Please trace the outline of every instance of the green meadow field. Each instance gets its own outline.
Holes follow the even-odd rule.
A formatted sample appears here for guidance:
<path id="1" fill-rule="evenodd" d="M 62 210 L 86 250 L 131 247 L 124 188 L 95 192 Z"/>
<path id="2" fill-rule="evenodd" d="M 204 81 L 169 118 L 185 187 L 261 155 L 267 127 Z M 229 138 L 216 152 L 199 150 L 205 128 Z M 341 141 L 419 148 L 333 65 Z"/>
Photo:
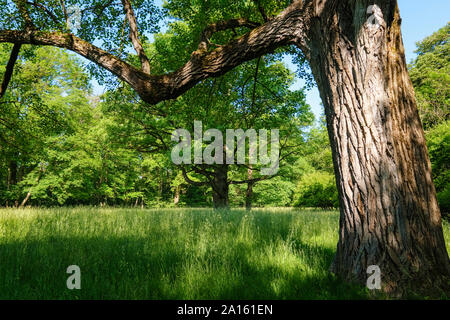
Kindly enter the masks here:
<path id="1" fill-rule="evenodd" d="M 338 237 L 339 212 L 335 211 L 284 209 L 257 209 L 250 212 L 240 209 L 223 211 L 204 209 L 145 209 L 79 208 L 35 209 L 0 209 L 0 299 L 364 299 L 368 297 L 367 289 L 342 283 L 327 271 L 333 257 Z M 69 276 L 66 272 L 68 265 L 78 265 L 81 270 L 81 290 L 67 290 L 66 281 Z M 444 221 L 447 248 L 450 248 L 450 224 Z"/>

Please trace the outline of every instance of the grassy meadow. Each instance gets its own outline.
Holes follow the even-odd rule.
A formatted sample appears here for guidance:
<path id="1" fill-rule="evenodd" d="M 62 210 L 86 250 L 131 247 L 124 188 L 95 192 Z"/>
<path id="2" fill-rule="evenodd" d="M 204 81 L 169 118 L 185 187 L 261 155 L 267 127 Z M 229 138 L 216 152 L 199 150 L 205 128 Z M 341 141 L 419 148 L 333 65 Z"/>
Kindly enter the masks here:
<path id="1" fill-rule="evenodd" d="M 328 268 L 333 258 L 338 236 L 338 211 L 282 209 L 257 209 L 251 212 L 243 210 L 216 211 L 207 209 L 139 209 L 81 208 L 30 209 L 0 209 L 0 299 L 363 299 L 367 297 L 366 289 L 343 283 L 329 273 Z M 69 265 L 78 265 L 81 270 L 81 290 L 69 290 L 66 286 L 67 275 L 66 270 Z M 445 223 L 447 249 L 450 248 L 450 225 Z"/>

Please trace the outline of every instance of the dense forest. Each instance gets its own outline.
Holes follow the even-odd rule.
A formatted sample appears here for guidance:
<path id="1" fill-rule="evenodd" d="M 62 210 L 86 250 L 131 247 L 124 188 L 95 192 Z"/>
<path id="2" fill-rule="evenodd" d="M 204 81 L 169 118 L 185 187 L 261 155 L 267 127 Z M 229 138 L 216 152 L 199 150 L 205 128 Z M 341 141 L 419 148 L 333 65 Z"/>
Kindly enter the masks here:
<path id="1" fill-rule="evenodd" d="M 90 79 L 94 76 L 77 56 L 59 48 L 24 46 L 19 56 L 9 88 L 0 105 L 0 205 L 8 207 L 77 205 L 163 207 L 178 206 L 213 206 L 217 198 L 224 198 L 231 206 L 262 207 L 292 206 L 330 208 L 339 206 L 330 148 L 325 119 L 315 119 L 304 97 L 309 86 L 313 85 L 304 62 L 295 74 L 280 61 L 285 52 L 268 55 L 243 64 L 221 77 L 204 81 L 177 100 L 170 100 L 154 108 L 144 104 L 127 84 L 107 78 L 107 92 L 100 96 L 93 95 Z M 417 45 L 417 57 L 409 67 L 427 140 L 439 204 L 443 213 L 450 212 L 450 124 L 449 120 L 450 28 L 450 23 Z M 193 119 L 202 120 L 204 128 L 216 128 L 223 130 L 230 128 L 280 128 L 280 135 L 287 141 L 282 147 L 280 169 L 277 175 L 268 179 L 260 175 L 258 166 L 238 165 L 218 165 L 209 171 L 196 165 L 176 166 L 170 160 L 171 132 L 178 128 L 191 128 Z M 178 22 L 172 24 L 167 32 L 155 35 L 155 41 L 148 45 L 147 51 L 152 53 L 158 63 L 151 67 L 157 72 L 174 69 L 180 62 L 177 56 L 186 55 L 183 42 L 190 41 L 188 27 Z M 4 72 L 12 45 L 0 44 L 0 72 Z M 295 77 L 299 75 L 310 80 L 302 90 L 291 90 Z M 225 171 L 225 185 L 219 193 L 215 178 Z"/>

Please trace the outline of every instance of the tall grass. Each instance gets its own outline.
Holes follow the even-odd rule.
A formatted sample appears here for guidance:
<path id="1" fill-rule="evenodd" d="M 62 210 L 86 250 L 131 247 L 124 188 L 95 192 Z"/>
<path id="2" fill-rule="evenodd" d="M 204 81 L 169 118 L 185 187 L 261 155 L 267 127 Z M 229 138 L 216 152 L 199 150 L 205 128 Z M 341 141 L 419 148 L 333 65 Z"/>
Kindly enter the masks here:
<path id="1" fill-rule="evenodd" d="M 244 210 L 217 211 L 205 209 L 171 209 L 143 210 L 137 209 L 60 208 L 50 209 L 0 210 L 0 299 L 343 299 L 366 298 L 366 291 L 362 288 L 342 283 L 327 271 L 335 251 L 338 233 L 338 213 L 334 211 L 301 211 L 293 209 L 278 209 L 256 210 L 249 213 Z M 66 270 L 69 265 L 78 265 L 81 269 L 81 290 L 69 290 L 66 286 L 67 277 Z M 450 226 L 446 224 L 446 243 L 450 247 Z"/>

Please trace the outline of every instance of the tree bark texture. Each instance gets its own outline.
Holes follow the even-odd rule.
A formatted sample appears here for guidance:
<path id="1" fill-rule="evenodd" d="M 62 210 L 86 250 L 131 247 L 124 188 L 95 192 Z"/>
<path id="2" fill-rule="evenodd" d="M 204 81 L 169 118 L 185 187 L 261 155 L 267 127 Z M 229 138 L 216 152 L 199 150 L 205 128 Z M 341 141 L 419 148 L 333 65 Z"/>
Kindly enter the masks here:
<path id="1" fill-rule="evenodd" d="M 431 167 L 422 126 L 418 113 L 412 85 L 407 70 L 400 28 L 401 21 L 396 1 L 378 1 L 380 10 L 367 14 L 367 9 L 374 1 L 326 1 L 321 9 L 321 19 L 315 19 L 311 29 L 311 65 L 325 108 L 340 201 L 340 230 L 337 251 L 331 270 L 346 280 L 365 283 L 367 266 L 374 265 L 380 266 L 384 292 L 402 295 L 408 290 L 432 292 L 439 288 L 449 293 L 450 266 L 443 235 L 440 213 L 431 174 Z M 373 14 L 378 21 L 373 22 Z"/>

